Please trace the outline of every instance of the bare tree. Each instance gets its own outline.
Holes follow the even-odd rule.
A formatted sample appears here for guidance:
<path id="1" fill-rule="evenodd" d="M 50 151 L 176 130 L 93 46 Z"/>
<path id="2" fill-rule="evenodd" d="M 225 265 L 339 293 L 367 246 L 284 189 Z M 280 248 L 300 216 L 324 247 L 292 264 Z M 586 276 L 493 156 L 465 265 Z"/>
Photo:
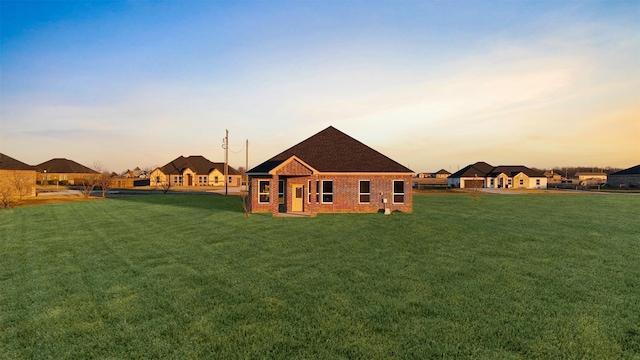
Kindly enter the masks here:
<path id="1" fill-rule="evenodd" d="M 105 198 L 108 190 L 110 189 L 112 181 L 110 172 L 105 168 L 101 162 L 95 161 L 93 167 L 95 171 L 99 173 L 95 178 L 95 186 L 100 187 L 102 197 Z"/>
<path id="2" fill-rule="evenodd" d="M 35 179 L 29 176 L 25 173 L 14 170 L 13 173 L 12 185 L 16 191 L 16 195 L 18 196 L 18 202 L 21 202 L 23 197 L 29 194 L 32 190 L 35 185 Z"/>
<path id="3" fill-rule="evenodd" d="M 0 180 L 0 203 L 2 207 L 7 208 L 15 204 L 19 204 L 25 196 L 32 192 L 35 185 L 35 177 L 31 176 L 25 172 L 17 170 L 13 170 L 12 174 L 4 176 Z"/>
<path id="4" fill-rule="evenodd" d="M 0 201 L 3 207 L 3 208 L 7 208 L 11 206 L 13 203 L 13 189 L 9 181 L 1 179 L 0 180 Z"/>
<path id="5" fill-rule="evenodd" d="M 108 171 L 104 171 L 99 174 L 98 180 L 98 184 L 97 184 L 101 189 L 102 197 L 105 198 L 106 196 L 107 191 L 111 188 L 111 185 L 112 181 L 110 173 Z"/>
<path id="6" fill-rule="evenodd" d="M 249 218 L 250 214 L 249 207 L 249 202 L 250 200 L 248 196 L 248 193 L 244 191 L 243 190 L 240 194 L 241 203 L 243 208 L 244 213 L 247 218 Z"/>
<path id="7" fill-rule="evenodd" d="M 169 191 L 171 187 L 171 184 L 168 178 L 166 181 L 162 182 L 160 182 L 160 185 L 159 185 L 164 194 L 165 194 Z"/>
<path id="8" fill-rule="evenodd" d="M 95 188 L 97 185 L 100 174 L 91 174 L 81 179 L 80 188 L 82 194 L 85 198 L 89 198 L 92 192 Z"/>
<path id="9" fill-rule="evenodd" d="M 82 179 L 82 183 L 80 184 L 80 188 L 82 193 L 85 198 L 90 198 L 91 194 L 95 187 L 100 185 L 100 183 L 102 176 L 102 172 L 103 167 L 101 162 L 95 160 L 93 168 L 96 172 L 87 175 Z"/>

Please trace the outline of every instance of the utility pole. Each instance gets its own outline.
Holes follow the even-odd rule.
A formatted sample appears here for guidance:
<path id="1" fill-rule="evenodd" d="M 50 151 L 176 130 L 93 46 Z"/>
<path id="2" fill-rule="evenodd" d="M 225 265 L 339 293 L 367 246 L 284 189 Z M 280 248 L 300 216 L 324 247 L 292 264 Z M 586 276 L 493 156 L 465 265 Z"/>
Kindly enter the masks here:
<path id="1" fill-rule="evenodd" d="M 224 139 L 225 157 L 224 175 L 225 187 L 225 195 L 228 195 L 228 129 L 226 129 L 226 134 Z"/>

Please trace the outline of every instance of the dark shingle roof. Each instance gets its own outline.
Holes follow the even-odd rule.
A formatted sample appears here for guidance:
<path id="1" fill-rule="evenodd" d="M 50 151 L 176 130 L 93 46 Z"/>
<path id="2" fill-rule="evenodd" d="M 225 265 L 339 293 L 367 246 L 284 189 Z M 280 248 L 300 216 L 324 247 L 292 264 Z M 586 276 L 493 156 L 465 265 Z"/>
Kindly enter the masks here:
<path id="1" fill-rule="evenodd" d="M 5 170 L 34 170 L 36 169 L 32 166 L 10 157 L 1 153 L 0 154 L 0 169 Z"/>
<path id="2" fill-rule="evenodd" d="M 59 173 L 98 173 L 98 172 L 74 161 L 63 158 L 55 158 L 35 166 L 38 172 Z"/>
<path id="3" fill-rule="evenodd" d="M 538 171 L 534 170 L 522 165 L 512 165 L 508 166 L 502 165 L 494 168 L 487 176 L 494 177 L 502 173 L 506 174 L 507 176 L 512 177 L 522 172 L 529 177 L 545 177 L 543 173 Z"/>
<path id="4" fill-rule="evenodd" d="M 467 177 L 485 177 L 488 173 L 492 171 L 494 167 L 484 162 L 476 162 L 476 163 L 469 165 L 450 175 L 450 178 Z"/>
<path id="5" fill-rule="evenodd" d="M 502 165 L 495 167 L 484 162 L 478 162 L 467 166 L 451 175 L 450 178 L 471 177 L 494 177 L 502 173 L 512 177 L 521 172 L 530 177 L 545 177 L 542 173 L 534 170 L 522 165 Z"/>
<path id="6" fill-rule="evenodd" d="M 640 165 L 636 165 L 627 169 L 621 170 L 617 172 L 608 175 L 611 176 L 616 176 L 621 175 L 619 176 L 636 175 L 640 175 Z"/>
<path id="7" fill-rule="evenodd" d="M 413 171 L 331 126 L 284 151 L 250 170 L 248 173 L 267 173 L 280 164 L 293 156 L 297 157 L 315 169 L 321 172 L 390 172 L 413 173 Z"/>
<path id="8" fill-rule="evenodd" d="M 224 163 L 218 163 L 212 162 L 204 157 L 199 155 L 186 157 L 180 156 L 162 167 L 160 168 L 164 174 L 181 174 L 185 169 L 189 168 L 197 174 L 208 174 L 215 169 L 224 174 Z M 239 173 L 229 165 L 228 170 L 228 175 L 239 175 Z"/>

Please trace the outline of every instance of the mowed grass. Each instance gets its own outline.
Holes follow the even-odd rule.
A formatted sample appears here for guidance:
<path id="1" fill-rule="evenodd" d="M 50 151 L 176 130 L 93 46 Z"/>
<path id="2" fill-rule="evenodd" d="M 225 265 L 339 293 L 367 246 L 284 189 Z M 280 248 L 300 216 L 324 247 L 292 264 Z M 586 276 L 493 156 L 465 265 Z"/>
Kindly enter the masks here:
<path id="1" fill-rule="evenodd" d="M 276 218 L 261 214 L 244 217 L 238 197 L 195 195 L 148 195 L 116 199 L 9 209 L 0 212 L 0 358 L 343 358 L 347 359 L 428 358 L 580 358 L 595 359 L 640 358 L 640 197 L 632 195 L 540 195 L 480 196 L 476 202 L 470 195 L 415 195 L 413 214 L 374 214 L 320 215 L 315 218 Z"/>

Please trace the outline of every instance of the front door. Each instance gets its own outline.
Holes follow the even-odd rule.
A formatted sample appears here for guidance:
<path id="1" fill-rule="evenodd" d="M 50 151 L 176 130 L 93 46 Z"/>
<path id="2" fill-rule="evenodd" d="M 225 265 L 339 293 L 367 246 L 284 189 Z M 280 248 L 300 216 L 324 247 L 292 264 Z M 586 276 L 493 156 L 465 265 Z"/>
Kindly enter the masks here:
<path id="1" fill-rule="evenodd" d="M 303 185 L 296 184 L 292 185 L 293 194 L 294 194 L 292 201 L 292 211 L 295 212 L 302 212 L 303 210 Z"/>

